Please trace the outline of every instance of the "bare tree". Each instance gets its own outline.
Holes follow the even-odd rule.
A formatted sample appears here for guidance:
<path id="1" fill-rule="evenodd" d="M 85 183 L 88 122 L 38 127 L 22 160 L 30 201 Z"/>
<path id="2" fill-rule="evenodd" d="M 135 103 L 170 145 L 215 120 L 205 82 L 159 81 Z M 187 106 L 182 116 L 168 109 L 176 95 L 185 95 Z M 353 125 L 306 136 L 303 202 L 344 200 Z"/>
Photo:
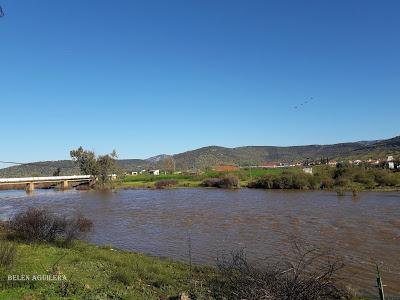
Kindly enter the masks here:
<path id="1" fill-rule="evenodd" d="M 176 168 L 176 164 L 174 158 L 171 156 L 167 156 L 163 159 L 162 164 L 164 171 L 171 172 L 175 172 Z"/>

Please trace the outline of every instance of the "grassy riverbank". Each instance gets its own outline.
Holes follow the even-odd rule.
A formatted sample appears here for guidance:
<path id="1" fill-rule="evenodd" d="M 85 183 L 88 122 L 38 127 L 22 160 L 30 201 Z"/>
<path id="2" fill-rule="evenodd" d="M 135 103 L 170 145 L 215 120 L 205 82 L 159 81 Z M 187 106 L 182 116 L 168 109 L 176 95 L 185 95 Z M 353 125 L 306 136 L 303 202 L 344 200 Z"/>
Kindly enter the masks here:
<path id="1" fill-rule="evenodd" d="M 115 250 L 109 247 L 100 247 L 82 242 L 77 242 L 69 248 L 64 248 L 48 244 L 28 244 L 16 242 L 17 256 L 14 264 L 10 269 L 1 271 L 0 299 L 57 299 L 64 297 L 71 299 L 169 299 L 177 296 L 182 292 L 188 293 L 190 289 L 190 267 L 186 264 L 172 261 L 168 259 L 153 258 L 142 254 Z M 8 274 L 25 274 L 31 277 L 36 274 L 65 275 L 67 280 L 61 281 L 7 281 Z M 205 273 L 210 273 L 211 268 L 203 267 L 193 267 L 192 274 L 192 280 Z M 201 289 L 196 290 L 201 296 Z"/>
<path id="2" fill-rule="evenodd" d="M 10 269 L 0 269 L 0 299 L 27 299 L 31 300 L 38 299 L 138 299 L 180 299 L 179 295 L 195 293 L 197 299 L 213 299 L 201 284 L 205 277 L 210 278 L 215 274 L 214 268 L 203 266 L 193 266 L 191 272 L 188 264 L 152 257 L 137 253 L 116 250 L 109 247 L 101 247 L 78 241 L 68 248 L 64 248 L 49 244 L 30 244 L 19 242 L 12 242 L 16 245 L 17 255 L 16 261 Z M 66 280 L 56 281 L 33 281 L 33 275 L 46 275 L 65 276 Z M 9 274 L 30 276 L 30 280 L 20 281 L 7 281 Z M 359 300 L 368 298 L 358 297 L 353 299 Z"/>
<path id="3" fill-rule="evenodd" d="M 199 174 L 169 174 L 156 176 L 152 175 L 126 176 L 117 186 L 117 188 L 157 188 L 157 182 L 164 181 L 174 181 L 167 187 L 178 188 L 183 187 L 187 188 L 194 187 L 202 187 L 204 180 L 212 178 L 235 177 L 239 182 L 239 187 L 247 187 L 267 189 L 286 189 L 309 190 L 330 190 L 342 193 L 349 191 L 355 193 L 362 191 L 400 191 L 400 172 L 393 172 L 389 170 L 374 168 L 367 169 L 359 167 L 343 167 L 337 168 L 317 166 L 313 168 L 313 174 L 305 174 L 301 168 L 250 169 L 243 169 L 239 171 L 225 172 L 214 172 L 210 171 Z"/>
<path id="4" fill-rule="evenodd" d="M 117 188 L 155 188 L 155 182 L 162 180 L 175 180 L 178 182 L 172 187 L 184 187 L 188 188 L 193 187 L 201 187 L 203 180 L 210 178 L 220 178 L 226 176 L 236 176 L 240 182 L 240 186 L 245 187 L 251 181 L 267 174 L 282 174 L 283 172 L 296 173 L 302 172 L 300 168 L 277 168 L 275 169 L 244 169 L 239 171 L 225 172 L 219 172 L 209 171 L 199 174 L 162 174 L 158 176 L 150 175 L 126 176 L 117 186 Z"/>

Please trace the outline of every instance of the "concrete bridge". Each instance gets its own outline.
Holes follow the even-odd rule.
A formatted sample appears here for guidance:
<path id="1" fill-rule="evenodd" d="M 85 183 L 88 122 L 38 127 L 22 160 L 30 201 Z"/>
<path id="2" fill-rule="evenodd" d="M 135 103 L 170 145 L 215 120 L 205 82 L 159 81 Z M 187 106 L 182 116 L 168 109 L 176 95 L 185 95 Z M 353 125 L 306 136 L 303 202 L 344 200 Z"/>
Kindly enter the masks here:
<path id="1" fill-rule="evenodd" d="M 25 184 L 26 188 L 28 192 L 35 190 L 35 184 L 44 183 L 60 183 L 62 189 L 67 189 L 70 182 L 89 182 L 93 180 L 93 177 L 90 175 L 73 175 L 71 176 L 61 176 L 41 177 L 37 177 L 15 178 L 0 178 L 0 186 L 5 185 L 17 185 L 15 184 L 21 185 Z"/>

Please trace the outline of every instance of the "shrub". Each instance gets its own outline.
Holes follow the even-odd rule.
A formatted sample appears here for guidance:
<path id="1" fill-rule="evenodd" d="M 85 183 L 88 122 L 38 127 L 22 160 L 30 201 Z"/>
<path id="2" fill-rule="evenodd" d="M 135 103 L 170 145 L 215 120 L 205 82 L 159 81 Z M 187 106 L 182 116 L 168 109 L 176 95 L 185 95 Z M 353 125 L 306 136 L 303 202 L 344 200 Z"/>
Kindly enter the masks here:
<path id="1" fill-rule="evenodd" d="M 396 176 L 397 174 L 382 170 L 381 170 L 374 172 L 374 178 L 378 185 L 381 186 L 395 186 L 400 183 L 399 177 Z"/>
<path id="2" fill-rule="evenodd" d="M 89 219 L 83 216 L 78 216 L 78 217 L 70 219 L 67 220 L 63 236 L 65 244 L 69 244 L 75 240 L 82 238 L 84 235 L 92 231 L 93 227 L 93 222 Z"/>
<path id="3" fill-rule="evenodd" d="M 238 177 L 234 176 L 225 176 L 220 179 L 220 180 L 217 187 L 222 188 L 235 188 L 239 187 L 239 181 Z"/>
<path id="4" fill-rule="evenodd" d="M 387 170 L 367 169 L 359 167 L 340 166 L 335 169 L 319 168 L 318 167 L 314 175 L 299 173 L 284 172 L 280 174 L 267 174 L 258 178 L 248 184 L 248 188 L 281 189 L 330 189 L 334 188 L 347 189 L 351 189 L 354 185 L 369 189 L 375 188 L 377 186 L 398 186 L 400 183 L 400 175 Z"/>
<path id="5" fill-rule="evenodd" d="M 293 174 L 292 177 L 291 188 L 296 189 L 305 189 L 312 188 L 315 186 L 313 185 L 317 185 L 316 182 L 314 182 L 315 177 L 311 175 L 303 174 Z"/>
<path id="6" fill-rule="evenodd" d="M 209 187 L 226 188 L 238 188 L 239 186 L 239 181 L 238 177 L 228 175 L 221 178 L 210 178 L 203 180 L 201 185 L 205 187 Z"/>
<path id="7" fill-rule="evenodd" d="M 62 233 L 65 223 L 64 219 L 56 217 L 44 209 L 30 208 L 25 211 L 19 213 L 14 216 L 9 222 L 7 227 L 15 237 L 31 242 L 34 241 L 54 241 L 58 234 Z"/>
<path id="8" fill-rule="evenodd" d="M 174 185 L 178 184 L 178 181 L 173 179 L 165 179 L 167 180 L 162 180 L 155 182 L 155 186 L 157 189 L 161 189 L 170 187 Z"/>
<path id="9" fill-rule="evenodd" d="M 203 180 L 201 184 L 202 186 L 207 187 L 217 187 L 218 184 L 220 180 L 219 178 L 208 178 L 204 180 Z"/>
<path id="10" fill-rule="evenodd" d="M 338 177 L 335 181 L 335 185 L 339 187 L 348 187 L 352 184 L 351 183 L 350 179 L 343 177 Z"/>
<path id="11" fill-rule="evenodd" d="M 316 180 L 312 175 L 302 174 L 283 173 L 279 175 L 275 175 L 269 174 L 265 175 L 248 184 L 248 187 L 253 188 L 276 189 L 307 189 L 317 187 L 318 189 L 319 185 Z"/>
<path id="12" fill-rule="evenodd" d="M 375 186 L 375 182 L 374 177 L 370 172 L 366 172 L 364 171 L 365 172 L 360 172 L 356 174 L 355 175 L 353 181 L 359 183 L 366 185 L 368 188 L 372 188 Z"/>
<path id="13" fill-rule="evenodd" d="M 34 208 L 31 207 L 24 211 L 17 214 L 8 222 L 6 226 L 10 236 L 30 242 L 53 242 L 58 239 L 62 240 L 67 244 L 81 237 L 92 229 L 93 223 L 88 219 L 82 216 L 72 218 L 68 218 L 63 215 L 58 215 L 51 213 L 48 209 Z"/>
<path id="14" fill-rule="evenodd" d="M 116 272 L 112 274 L 110 278 L 112 281 L 121 283 L 127 286 L 128 286 L 132 283 L 133 279 L 132 271 L 131 273 L 130 271 L 123 269 L 119 270 L 116 271 Z"/>
<path id="15" fill-rule="evenodd" d="M 3 268 L 8 268 L 12 266 L 15 260 L 17 250 L 15 244 L 7 241 L 1 240 L 0 241 L 0 267 Z"/>
<path id="16" fill-rule="evenodd" d="M 321 185 L 319 186 L 323 189 L 329 189 L 333 188 L 333 187 L 335 184 L 335 180 L 331 178 L 325 178 L 321 180 Z"/>
<path id="17" fill-rule="evenodd" d="M 233 252 L 230 258 L 220 260 L 218 264 L 218 271 L 215 277 L 208 279 L 208 284 L 213 298 L 218 299 L 230 299 L 234 300 L 249 299 L 286 299 L 294 300 L 345 299 L 349 299 L 349 294 L 337 285 L 337 279 L 336 275 L 339 270 L 343 268 L 341 260 L 336 258 L 327 251 L 314 248 L 300 246 L 296 243 L 293 249 L 292 257 L 284 258 L 279 261 L 269 265 L 264 268 L 257 267 L 249 263 L 243 251 Z"/>
<path id="18" fill-rule="evenodd" d="M 250 188 L 259 188 L 272 189 L 273 187 L 273 180 L 274 176 L 270 174 L 266 174 L 268 175 L 265 175 L 260 178 L 249 183 L 248 186 Z"/>

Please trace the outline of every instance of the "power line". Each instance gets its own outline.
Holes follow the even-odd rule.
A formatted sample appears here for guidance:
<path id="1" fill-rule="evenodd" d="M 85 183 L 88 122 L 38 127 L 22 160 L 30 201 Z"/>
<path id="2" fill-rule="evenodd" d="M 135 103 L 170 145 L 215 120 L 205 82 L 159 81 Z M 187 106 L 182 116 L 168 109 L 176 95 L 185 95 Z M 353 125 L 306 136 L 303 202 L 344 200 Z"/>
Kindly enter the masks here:
<path id="1" fill-rule="evenodd" d="M 38 166 L 45 167 L 47 166 L 56 168 L 60 166 L 52 165 L 48 162 L 28 163 L 17 162 L 5 161 L 1 161 L 0 159 L 0 163 L 7 164 L 21 165 Z M 74 166 L 72 167 L 66 166 L 62 166 L 59 168 L 64 169 L 75 169 L 78 167 Z"/>
<path id="2" fill-rule="evenodd" d="M 18 165 L 29 164 L 27 163 L 22 163 L 16 162 L 4 161 L 0 161 L 0 163 L 9 164 L 20 164 Z"/>

